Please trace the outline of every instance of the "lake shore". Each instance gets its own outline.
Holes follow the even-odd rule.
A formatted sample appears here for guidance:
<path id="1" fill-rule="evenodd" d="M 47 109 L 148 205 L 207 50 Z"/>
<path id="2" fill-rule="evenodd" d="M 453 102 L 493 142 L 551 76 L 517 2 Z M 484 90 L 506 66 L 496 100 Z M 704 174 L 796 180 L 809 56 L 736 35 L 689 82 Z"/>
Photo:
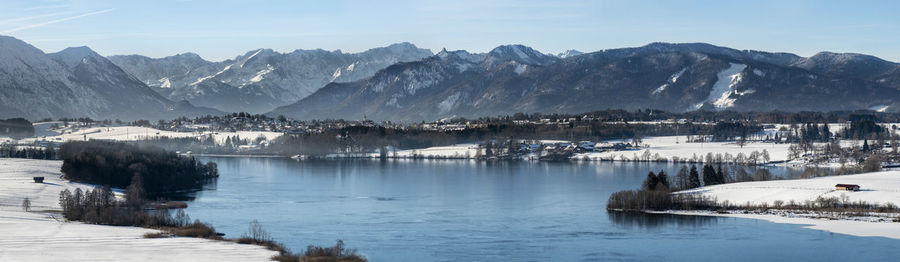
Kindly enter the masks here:
<path id="1" fill-rule="evenodd" d="M 900 220 L 900 213 L 833 212 L 778 209 L 783 205 L 802 205 L 815 201 L 820 198 L 837 198 L 849 203 L 865 203 L 876 206 L 900 206 L 900 171 L 884 171 L 851 175 L 833 176 L 804 179 L 761 181 L 724 184 L 703 187 L 676 192 L 676 194 L 689 194 L 702 196 L 716 201 L 718 205 L 733 206 L 768 207 L 757 211 L 752 208 L 741 210 L 726 210 L 722 212 L 704 211 L 686 211 L 678 210 L 659 212 L 672 214 L 734 217 L 759 219 L 777 223 L 802 224 L 807 228 L 857 236 L 873 236 L 900 239 L 900 223 L 894 221 Z M 856 191 L 836 190 L 835 184 L 859 184 L 862 190 Z"/>
<path id="2" fill-rule="evenodd" d="M 864 237 L 881 237 L 900 240 L 900 223 L 881 221 L 876 222 L 872 221 L 840 219 L 820 218 L 815 218 L 798 216 L 794 216 L 787 213 L 783 215 L 767 213 L 759 213 L 749 212 L 745 213 L 733 212 L 693 211 L 671 210 L 670 211 L 654 212 L 647 213 L 662 214 L 727 217 L 753 219 L 762 220 L 775 223 L 805 225 L 801 227 L 803 228 L 818 230 L 841 234 Z"/>
<path id="3" fill-rule="evenodd" d="M 65 189 L 89 189 L 92 185 L 71 182 L 61 178 L 59 169 L 63 161 L 16 159 L 0 158 L 0 209 L 0 253 L 0 260 L 19 261 L 127 261 L 198 261 L 202 260 L 221 261 L 271 261 L 271 257 L 278 254 L 261 246 L 238 244 L 232 242 L 183 237 L 157 238 L 144 238 L 144 234 L 159 231 L 145 228 L 96 225 L 64 221 L 59 214 L 52 210 L 60 210 L 58 202 L 59 192 Z M 31 212 L 25 212 L 21 205 L 26 196 L 31 202 Z M 33 183 L 33 176 L 44 176 L 44 183 Z"/>

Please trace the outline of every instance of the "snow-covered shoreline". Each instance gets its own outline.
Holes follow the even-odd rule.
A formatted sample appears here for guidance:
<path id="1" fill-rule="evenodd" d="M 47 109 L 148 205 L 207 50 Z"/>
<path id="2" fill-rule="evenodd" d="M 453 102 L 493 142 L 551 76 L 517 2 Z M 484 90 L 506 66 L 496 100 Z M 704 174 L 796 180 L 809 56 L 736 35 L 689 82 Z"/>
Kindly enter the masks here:
<path id="1" fill-rule="evenodd" d="M 727 217 L 753 219 L 763 220 L 775 223 L 805 225 L 801 228 L 820 230 L 840 234 L 864 237 L 882 237 L 900 240 L 900 223 L 892 222 L 877 222 L 858 220 L 816 218 L 793 216 L 785 216 L 773 214 L 745 213 L 735 213 L 729 212 L 721 213 L 709 211 L 694 211 L 673 210 L 661 212 L 650 212 L 655 213 L 681 215 L 708 216 Z"/>
<path id="2" fill-rule="evenodd" d="M 60 178 L 61 161 L 0 158 L 0 223 L 0 261 L 202 261 L 270 261 L 277 252 L 268 250 L 261 246 L 237 244 L 232 242 L 183 237 L 159 238 L 143 238 L 144 234 L 158 231 L 144 228 L 96 225 L 74 222 L 63 222 L 59 215 L 47 210 L 59 210 L 58 199 L 59 192 L 65 189 L 90 188 L 90 185 L 71 182 Z M 22 211 L 21 202 L 27 196 L 32 203 L 31 212 Z M 41 176 L 45 178 L 44 183 L 33 183 L 32 176 Z"/>
<path id="3" fill-rule="evenodd" d="M 678 210 L 659 212 L 682 215 L 692 215 L 715 216 L 759 219 L 777 223 L 802 224 L 806 228 L 857 236 L 873 236 L 900 239 L 900 223 L 894 221 L 900 218 L 900 214 L 894 213 L 843 214 L 836 214 L 832 212 L 780 210 L 777 206 L 793 203 L 798 205 L 813 202 L 818 198 L 835 198 L 854 203 L 861 202 L 879 206 L 892 205 L 896 207 L 900 202 L 900 171 L 885 171 L 850 175 L 822 177 L 807 179 L 762 181 L 724 184 L 703 187 L 677 192 L 679 194 L 697 194 L 716 201 L 719 205 L 754 206 L 765 205 L 774 210 L 760 212 L 755 211 L 732 210 L 723 212 L 701 211 L 686 211 Z M 861 186 L 861 191 L 835 190 L 835 184 L 857 184 Z"/>

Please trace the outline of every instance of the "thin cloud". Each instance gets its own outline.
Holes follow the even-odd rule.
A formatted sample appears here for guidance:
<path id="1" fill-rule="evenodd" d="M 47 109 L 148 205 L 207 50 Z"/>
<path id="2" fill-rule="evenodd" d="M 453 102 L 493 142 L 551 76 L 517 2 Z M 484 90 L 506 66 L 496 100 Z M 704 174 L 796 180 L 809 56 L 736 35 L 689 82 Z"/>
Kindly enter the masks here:
<path id="1" fill-rule="evenodd" d="M 37 6 L 23 9 L 24 11 L 39 10 L 50 9 L 54 9 L 70 7 L 70 5 L 68 4 L 63 4 L 61 5 L 53 5 Z"/>
<path id="2" fill-rule="evenodd" d="M 74 12 L 60 12 L 56 13 L 44 14 L 39 15 L 24 17 L 15 18 L 4 20 L 0 20 L 0 24 L 7 24 L 19 22 L 36 19 L 43 18 L 72 14 Z"/>
<path id="3" fill-rule="evenodd" d="M 98 11 L 90 12 L 79 15 L 63 18 L 48 21 L 39 23 L 22 26 L 10 29 L 4 31 L 0 31 L 0 34 L 6 34 L 23 30 L 44 26 L 48 25 L 67 21 L 85 17 L 110 12 L 116 10 L 114 8 L 107 9 Z"/>

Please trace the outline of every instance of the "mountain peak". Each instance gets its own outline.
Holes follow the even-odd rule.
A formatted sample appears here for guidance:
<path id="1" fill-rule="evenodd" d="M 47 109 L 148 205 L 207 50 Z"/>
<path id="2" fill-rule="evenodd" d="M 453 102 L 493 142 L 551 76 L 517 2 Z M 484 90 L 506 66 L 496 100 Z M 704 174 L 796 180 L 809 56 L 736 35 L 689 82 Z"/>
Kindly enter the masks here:
<path id="1" fill-rule="evenodd" d="M 69 47 L 62 50 L 56 53 L 49 54 L 53 59 L 61 63 L 70 68 L 82 63 L 83 59 L 90 58 L 102 57 L 91 49 L 85 46 L 80 46 L 78 47 Z"/>
<path id="2" fill-rule="evenodd" d="M 853 53 L 836 53 L 830 52 L 824 51 L 826 52 L 820 52 L 808 58 L 808 59 L 822 61 L 827 61 L 831 63 L 863 62 L 868 61 L 876 62 L 881 63 L 891 63 L 877 57 L 868 55 Z"/>
<path id="3" fill-rule="evenodd" d="M 0 35 L 0 58 L 21 56 L 39 56 L 44 55 L 44 52 L 29 44 L 21 40 L 14 37 Z"/>
<path id="4" fill-rule="evenodd" d="M 29 46 L 31 45 L 21 40 L 11 36 L 8 36 L 0 35 L 0 46 L 7 46 L 14 45 L 25 46 Z"/>
<path id="5" fill-rule="evenodd" d="M 396 43 L 388 45 L 387 48 L 392 49 L 414 49 L 418 48 L 418 47 L 411 43 L 407 42 L 399 42 L 401 43 Z"/>
<path id="6" fill-rule="evenodd" d="M 572 49 L 568 50 L 567 50 L 556 55 L 561 58 L 566 58 L 580 55 L 585 53 L 580 51 Z"/>
<path id="7" fill-rule="evenodd" d="M 191 59 L 201 59 L 202 61 L 202 57 L 199 55 L 195 53 L 191 52 L 186 52 L 184 53 L 176 54 L 175 57 Z"/>
<path id="8" fill-rule="evenodd" d="M 447 60 L 445 59 L 456 58 L 461 59 L 473 63 L 481 63 L 484 59 L 484 54 L 472 54 L 464 50 L 447 51 L 446 48 L 442 48 L 442 49 L 439 53 L 435 55 L 441 59 Z"/>
<path id="9" fill-rule="evenodd" d="M 512 45 L 502 45 L 493 49 L 488 53 L 486 61 L 489 66 L 492 65 L 508 61 L 515 61 L 523 64 L 546 65 L 556 62 L 558 58 L 554 56 L 544 54 L 530 47 L 518 44 Z"/>
<path id="10" fill-rule="evenodd" d="M 427 57 L 433 55 L 432 50 L 420 48 L 411 43 L 407 42 L 401 42 L 397 43 L 391 44 L 387 46 L 374 48 L 367 50 L 358 54 L 380 54 L 388 54 L 392 55 L 405 54 L 415 54 L 412 56 L 422 56 Z"/>

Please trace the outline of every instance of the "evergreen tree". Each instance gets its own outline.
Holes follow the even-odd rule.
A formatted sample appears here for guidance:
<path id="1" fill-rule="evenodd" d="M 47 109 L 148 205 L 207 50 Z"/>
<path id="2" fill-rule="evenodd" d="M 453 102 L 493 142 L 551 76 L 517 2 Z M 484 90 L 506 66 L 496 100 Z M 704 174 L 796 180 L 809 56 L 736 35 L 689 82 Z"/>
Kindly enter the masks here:
<path id="1" fill-rule="evenodd" d="M 676 185 L 677 189 L 681 190 L 682 189 L 686 189 L 690 188 L 690 181 L 689 174 L 687 166 L 682 166 L 678 173 L 676 175 Z"/>
<path id="2" fill-rule="evenodd" d="M 659 185 L 659 180 L 657 176 L 651 171 L 645 179 L 642 184 L 642 189 L 647 190 L 656 190 L 658 183 Z"/>
<path id="3" fill-rule="evenodd" d="M 701 186 L 701 182 L 700 179 L 699 174 L 695 165 L 692 165 L 689 174 L 689 188 L 696 188 Z"/>
<path id="4" fill-rule="evenodd" d="M 487 158 L 490 158 L 494 156 L 492 148 L 493 147 L 493 143 L 489 141 L 489 142 L 486 143 L 485 148 L 485 152 L 484 156 Z"/>
<path id="5" fill-rule="evenodd" d="M 703 166 L 702 174 L 703 178 L 703 182 L 705 186 L 713 185 L 717 184 L 716 172 L 713 166 L 707 164 Z"/>
<path id="6" fill-rule="evenodd" d="M 731 178 L 729 178 L 729 174 L 727 168 L 722 166 L 719 166 L 719 170 L 717 172 L 717 176 L 719 179 L 718 184 L 723 184 L 731 182 L 733 182 Z"/>
<path id="7" fill-rule="evenodd" d="M 659 186 L 663 186 L 667 189 L 670 188 L 670 184 L 669 179 L 667 175 L 664 170 L 660 170 L 657 175 Z"/>

